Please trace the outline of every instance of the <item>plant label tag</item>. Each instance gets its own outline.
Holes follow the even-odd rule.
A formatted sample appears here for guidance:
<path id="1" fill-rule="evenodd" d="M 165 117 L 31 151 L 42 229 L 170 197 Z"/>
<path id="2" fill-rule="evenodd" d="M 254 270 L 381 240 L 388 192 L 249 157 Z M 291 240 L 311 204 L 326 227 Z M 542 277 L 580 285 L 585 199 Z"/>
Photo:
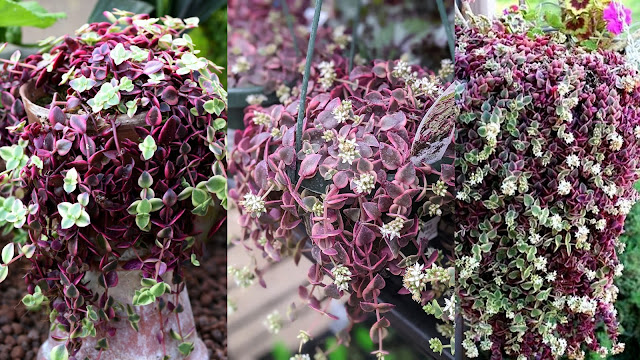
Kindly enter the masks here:
<path id="1" fill-rule="evenodd" d="M 455 83 L 452 83 L 435 101 L 433 105 L 428 111 L 419 126 L 411 148 L 411 161 L 417 166 L 424 164 L 432 164 L 442 159 L 453 138 L 455 127 L 455 123 L 459 111 L 455 103 Z"/>
<path id="2" fill-rule="evenodd" d="M 418 237 L 418 243 L 426 242 L 435 238 L 438 234 L 438 226 L 441 217 L 437 216 L 425 222 L 421 228 Z"/>

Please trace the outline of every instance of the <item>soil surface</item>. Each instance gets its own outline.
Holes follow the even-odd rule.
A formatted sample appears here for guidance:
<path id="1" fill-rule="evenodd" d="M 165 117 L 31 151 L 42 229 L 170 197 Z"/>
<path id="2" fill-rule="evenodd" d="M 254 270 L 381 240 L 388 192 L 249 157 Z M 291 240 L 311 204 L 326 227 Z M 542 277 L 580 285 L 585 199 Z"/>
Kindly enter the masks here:
<path id="1" fill-rule="evenodd" d="M 187 273 L 187 285 L 199 334 L 209 351 L 212 360 L 227 360 L 227 342 L 226 313 L 227 309 L 226 294 L 226 238 L 224 231 L 220 231 L 212 242 L 208 244 L 204 254 L 200 260 L 201 266 Z M 28 312 L 21 302 L 22 297 L 26 294 L 26 288 L 19 266 L 26 266 L 26 263 L 17 263 L 11 267 L 9 277 L 0 286 L 0 360 L 35 360 L 38 349 L 48 336 L 49 324 L 48 317 L 45 313 Z M 6 242 L 0 241 L 0 249 Z M 223 225 L 222 230 L 227 227 Z"/>

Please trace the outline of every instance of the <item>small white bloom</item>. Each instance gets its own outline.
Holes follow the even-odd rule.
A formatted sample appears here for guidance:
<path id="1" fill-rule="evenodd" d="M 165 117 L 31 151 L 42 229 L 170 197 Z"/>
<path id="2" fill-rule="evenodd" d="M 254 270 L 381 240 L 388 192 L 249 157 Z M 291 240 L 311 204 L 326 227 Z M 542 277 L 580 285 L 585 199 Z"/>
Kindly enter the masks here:
<path id="1" fill-rule="evenodd" d="M 250 193 L 244 194 L 244 200 L 240 201 L 239 204 L 244 207 L 246 211 L 254 217 L 260 217 L 264 213 L 266 213 L 265 202 L 260 196 Z"/>
<path id="2" fill-rule="evenodd" d="M 568 156 L 567 155 L 566 162 L 567 166 L 568 166 L 571 168 L 575 168 L 579 166 L 580 162 L 578 155 L 572 154 Z"/>
<path id="3" fill-rule="evenodd" d="M 351 281 L 351 277 L 352 273 L 350 271 L 346 266 L 342 265 L 336 265 L 331 271 L 334 278 L 334 283 L 338 288 L 339 290 L 343 291 L 347 291 L 349 287 L 349 282 Z"/>
<path id="4" fill-rule="evenodd" d="M 352 102 L 349 100 L 343 100 L 339 106 L 335 108 L 332 112 L 338 124 L 343 123 L 351 119 L 352 115 Z"/>
<path id="5" fill-rule="evenodd" d="M 268 331 L 272 334 L 278 334 L 280 331 L 282 327 L 283 323 L 281 316 L 277 310 L 275 310 L 267 316 L 266 320 L 265 320 L 264 324 L 267 328 Z"/>
<path id="6" fill-rule="evenodd" d="M 566 143 L 568 144 L 572 144 L 575 140 L 575 138 L 573 134 L 571 133 L 563 133 L 561 136 Z"/>
<path id="7" fill-rule="evenodd" d="M 267 98 L 265 95 L 261 94 L 250 94 L 252 95 L 248 95 L 246 99 L 246 102 L 251 105 L 259 105 L 263 103 L 263 102 L 267 100 Z"/>
<path id="8" fill-rule="evenodd" d="M 391 239 L 398 238 L 401 236 L 400 232 L 404 226 L 404 221 L 401 217 L 396 217 L 390 222 L 383 225 L 380 229 L 383 236 Z"/>
<path id="9" fill-rule="evenodd" d="M 342 163 L 348 163 L 351 165 L 356 158 L 360 155 L 359 150 L 356 148 L 360 145 L 357 144 L 355 139 L 347 139 L 343 137 L 338 137 L 339 142 L 338 149 L 339 151 L 338 156 L 342 161 Z"/>
<path id="10" fill-rule="evenodd" d="M 515 180 L 513 179 L 506 179 L 502 182 L 501 189 L 502 193 L 507 196 L 511 196 L 514 195 L 517 189 L 517 185 Z"/>
<path id="11" fill-rule="evenodd" d="M 333 84 L 333 83 L 337 77 L 335 70 L 335 63 L 332 61 L 328 62 L 324 61 L 317 66 L 320 71 L 320 78 L 318 81 L 321 85 L 324 90 L 328 90 Z"/>
<path id="12" fill-rule="evenodd" d="M 557 214 L 555 214 L 551 216 L 549 220 L 552 228 L 557 231 L 559 231 L 563 229 L 563 224 L 561 216 Z"/>
<path id="13" fill-rule="evenodd" d="M 403 286 L 412 293 L 412 298 L 416 301 L 421 301 L 421 293 L 426 287 L 427 282 L 426 275 L 423 271 L 425 265 L 417 263 L 412 266 L 408 266 L 403 277 Z"/>
<path id="14" fill-rule="evenodd" d="M 234 74 L 239 74 L 250 71 L 251 66 L 249 62 L 246 57 L 242 56 L 241 56 L 237 58 L 235 63 L 231 66 L 231 72 Z"/>
<path id="15" fill-rule="evenodd" d="M 622 147 L 624 142 L 622 136 L 615 132 L 613 132 L 607 136 L 607 140 L 609 140 L 609 148 L 613 151 L 619 151 Z"/>
<path id="16" fill-rule="evenodd" d="M 558 185 L 558 193 L 563 196 L 566 195 L 570 194 L 572 190 L 572 184 L 565 180 L 561 180 Z"/>
<path id="17" fill-rule="evenodd" d="M 270 115 L 259 111 L 258 110 L 254 110 L 253 114 L 253 118 L 252 120 L 256 125 L 261 126 L 268 126 L 272 123 L 272 119 Z"/>

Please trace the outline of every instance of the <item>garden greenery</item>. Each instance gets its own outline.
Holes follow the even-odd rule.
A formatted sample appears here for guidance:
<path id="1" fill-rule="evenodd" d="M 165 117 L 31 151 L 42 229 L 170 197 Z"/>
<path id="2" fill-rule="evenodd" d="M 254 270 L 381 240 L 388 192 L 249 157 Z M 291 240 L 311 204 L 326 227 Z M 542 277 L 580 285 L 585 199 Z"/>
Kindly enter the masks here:
<path id="1" fill-rule="evenodd" d="M 22 258 L 28 258 L 32 265 L 25 277 L 29 294 L 23 300 L 32 309 L 48 303 L 52 324 L 68 335 L 51 355 L 53 359 L 64 358 L 78 350 L 84 337 L 96 335 L 96 329 L 108 329 L 110 321 L 129 321 L 135 329 L 140 319 L 132 308 L 112 301 L 108 290 L 118 285 L 118 270 L 140 270 L 145 278 L 132 300 L 134 306 L 150 305 L 164 294 L 178 294 L 184 290 L 183 267 L 190 262 L 197 265 L 197 238 L 209 238 L 215 230 L 203 225 L 214 223 L 217 206 L 226 206 L 225 147 L 224 143 L 226 95 L 216 75 L 220 69 L 210 61 L 199 57 L 186 30 L 197 27 L 197 19 L 151 18 L 122 11 L 104 13 L 111 22 L 86 24 L 73 35 L 48 40 L 42 44 L 46 51 L 18 62 L 17 55 L 3 64 L 3 94 L 4 121 L 11 123 L 17 140 L 0 148 L 0 154 L 6 163 L 4 182 L 12 191 L 1 202 L 0 221 L 25 230 L 26 238 L 8 245 L 3 249 L 0 280 L 7 276 L 8 266 Z M 15 88 L 27 82 L 44 90 L 44 98 L 31 100 L 48 108 L 48 118 L 27 122 Z M 98 293 L 88 286 L 87 272 L 95 272 L 102 290 Z M 185 337 L 179 349 L 186 355 L 194 348 Z M 163 306 L 171 312 L 181 311 L 182 307 L 169 301 Z M 108 338 L 97 341 L 102 350 L 108 347 Z M 173 272 L 173 283 L 165 283 L 162 278 Z"/>

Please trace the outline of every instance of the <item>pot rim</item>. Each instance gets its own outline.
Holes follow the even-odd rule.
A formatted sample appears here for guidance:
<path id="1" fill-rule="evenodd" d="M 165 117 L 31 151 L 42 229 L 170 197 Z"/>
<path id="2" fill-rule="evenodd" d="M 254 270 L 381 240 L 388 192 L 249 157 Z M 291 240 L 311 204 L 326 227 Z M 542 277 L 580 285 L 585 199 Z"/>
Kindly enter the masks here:
<path id="1" fill-rule="evenodd" d="M 34 78 L 20 86 L 19 93 L 22 99 L 29 123 L 33 123 L 38 122 L 44 125 L 51 125 L 48 119 L 49 109 L 36 104 L 35 101 L 46 94 L 44 87 L 36 87 Z M 125 114 L 120 114 L 115 119 L 118 135 L 126 137 L 131 139 L 139 137 L 135 131 L 135 127 L 146 126 L 146 114 L 138 114 L 131 117 Z M 108 128 L 111 128 L 111 124 L 107 123 L 101 116 L 94 116 L 96 129 L 91 121 L 87 123 L 88 132 L 101 132 Z M 68 120 L 76 114 L 64 113 Z"/>

